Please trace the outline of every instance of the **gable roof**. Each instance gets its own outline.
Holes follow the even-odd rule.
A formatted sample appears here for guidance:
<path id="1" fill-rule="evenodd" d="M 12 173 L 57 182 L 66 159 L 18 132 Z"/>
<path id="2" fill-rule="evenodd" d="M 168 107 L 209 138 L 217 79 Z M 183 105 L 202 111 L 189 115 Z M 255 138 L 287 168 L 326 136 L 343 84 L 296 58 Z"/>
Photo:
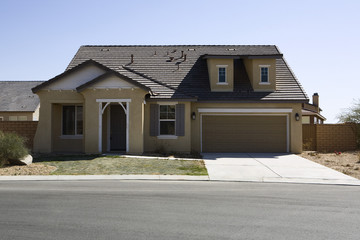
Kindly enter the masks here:
<path id="1" fill-rule="evenodd" d="M 39 97 L 31 92 L 31 88 L 32 88 L 44 82 L 42 81 L 0 81 L 0 111 L 12 111 L 31 112 L 35 111 L 38 106 L 40 102 Z"/>
<path id="2" fill-rule="evenodd" d="M 93 81 L 98 81 L 102 79 L 103 78 L 99 78 L 107 73 L 109 74 L 113 74 L 134 85 L 144 89 L 145 90 L 150 91 L 151 89 L 147 87 L 136 81 L 135 81 L 128 77 L 123 75 L 122 74 L 111 69 L 91 59 L 89 59 L 71 69 L 67 70 L 61 74 L 60 74 L 53 78 L 33 88 L 32 89 L 33 93 L 35 93 L 40 90 L 47 86 L 51 85 L 51 84 L 60 80 L 60 79 L 84 68 L 91 65 L 94 65 L 106 71 L 106 73 L 82 85 L 78 87 L 78 91 L 82 90 L 87 86 L 93 83 Z"/>
<path id="3" fill-rule="evenodd" d="M 68 66 L 67 71 L 71 70 L 81 64 L 91 59 L 106 67 L 122 74 L 152 89 L 156 94 L 149 97 L 156 99 L 197 99 L 200 101 L 285 101 L 308 102 L 308 97 L 300 84 L 284 59 L 282 54 L 275 45 L 163 45 L 154 46 L 104 45 L 88 45 L 81 46 Z M 211 92 L 209 84 L 209 79 L 207 66 L 205 58 L 209 56 L 229 57 L 239 61 L 239 65 L 243 70 L 241 82 L 234 82 L 234 92 Z M 277 90 L 274 92 L 254 92 L 248 79 L 245 69 L 241 66 L 243 58 L 272 58 L 276 59 L 276 66 Z"/>

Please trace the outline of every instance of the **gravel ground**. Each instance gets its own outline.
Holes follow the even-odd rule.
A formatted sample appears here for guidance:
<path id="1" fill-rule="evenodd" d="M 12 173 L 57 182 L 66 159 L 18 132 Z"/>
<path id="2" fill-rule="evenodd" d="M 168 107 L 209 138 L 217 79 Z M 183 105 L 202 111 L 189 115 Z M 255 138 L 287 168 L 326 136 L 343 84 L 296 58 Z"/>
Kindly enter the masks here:
<path id="1" fill-rule="evenodd" d="M 349 152 L 333 153 L 322 153 L 307 151 L 300 154 L 300 156 L 318 163 L 343 173 L 350 176 L 360 179 L 360 151 Z"/>
<path id="2" fill-rule="evenodd" d="M 33 164 L 21 166 L 5 166 L 4 168 L 0 168 L 0 176 L 19 175 L 48 175 L 52 172 L 56 170 L 56 167 L 42 164 L 40 163 L 33 163 Z"/>

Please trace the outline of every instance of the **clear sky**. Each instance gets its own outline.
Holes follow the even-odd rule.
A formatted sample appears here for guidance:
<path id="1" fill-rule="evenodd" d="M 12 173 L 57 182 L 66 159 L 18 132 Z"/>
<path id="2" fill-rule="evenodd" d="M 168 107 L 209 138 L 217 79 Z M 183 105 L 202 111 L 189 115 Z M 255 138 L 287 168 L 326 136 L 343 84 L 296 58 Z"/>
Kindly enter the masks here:
<path id="1" fill-rule="evenodd" d="M 352 104 L 354 99 L 360 99 L 360 76 L 359 72 L 360 40 L 360 1 L 305 0 L 299 1 L 261 0 L 209 0 L 147 1 L 133 0 L 129 1 L 113 0 L 62 0 L 56 1 L 42 0 L 0 0 L 0 80 L 47 80 L 63 72 L 67 65 L 81 45 L 94 44 L 107 45 L 164 44 L 274 44 L 278 46 L 310 98 L 315 91 L 320 94 L 320 104 L 328 123 L 337 123 L 336 115 Z"/>

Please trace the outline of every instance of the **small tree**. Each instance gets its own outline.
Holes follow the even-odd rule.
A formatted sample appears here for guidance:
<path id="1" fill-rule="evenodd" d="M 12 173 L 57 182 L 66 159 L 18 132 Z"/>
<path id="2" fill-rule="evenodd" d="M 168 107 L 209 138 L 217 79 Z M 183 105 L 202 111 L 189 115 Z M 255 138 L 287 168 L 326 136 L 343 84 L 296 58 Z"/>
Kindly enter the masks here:
<path id="1" fill-rule="evenodd" d="M 360 99 L 359 99 L 353 103 L 353 106 L 352 106 L 347 109 L 342 113 L 338 115 L 339 122 L 346 123 L 355 123 L 360 124 Z"/>
<path id="2" fill-rule="evenodd" d="M 28 154 L 28 150 L 25 146 L 25 138 L 22 137 L 14 133 L 4 133 L 0 131 L 0 167 L 4 166 L 8 161 L 20 159 Z"/>
<path id="3" fill-rule="evenodd" d="M 354 123 L 354 132 L 356 133 L 357 139 L 357 147 L 360 148 L 360 99 L 356 100 L 358 101 L 354 101 L 353 105 L 337 116 L 339 122 L 346 123 Z"/>

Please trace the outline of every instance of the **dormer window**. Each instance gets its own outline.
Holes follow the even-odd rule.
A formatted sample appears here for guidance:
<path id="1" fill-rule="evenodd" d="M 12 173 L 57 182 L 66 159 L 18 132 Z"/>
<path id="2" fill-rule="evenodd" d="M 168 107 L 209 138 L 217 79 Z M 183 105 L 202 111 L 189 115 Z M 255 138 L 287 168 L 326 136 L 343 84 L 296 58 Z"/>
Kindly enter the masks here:
<path id="1" fill-rule="evenodd" d="M 229 66 L 225 65 L 217 65 L 218 71 L 218 83 L 216 83 L 221 85 L 221 84 L 225 85 L 229 84 L 227 82 L 227 67 Z"/>
<path id="2" fill-rule="evenodd" d="M 259 66 L 260 68 L 260 84 L 267 84 L 271 83 L 269 81 L 269 67 L 271 66 L 267 65 L 261 65 Z"/>

